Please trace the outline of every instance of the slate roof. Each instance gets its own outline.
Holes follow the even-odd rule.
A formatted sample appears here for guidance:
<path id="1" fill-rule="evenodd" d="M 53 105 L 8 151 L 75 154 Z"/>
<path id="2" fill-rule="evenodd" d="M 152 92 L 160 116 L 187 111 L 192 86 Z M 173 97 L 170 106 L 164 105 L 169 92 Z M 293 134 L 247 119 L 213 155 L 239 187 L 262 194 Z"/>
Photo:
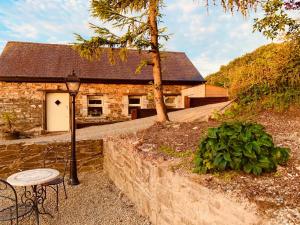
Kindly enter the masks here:
<path id="1" fill-rule="evenodd" d="M 118 59 L 114 65 L 110 63 L 106 54 L 103 54 L 99 60 L 90 61 L 82 58 L 72 49 L 70 45 L 49 44 L 22 42 L 8 42 L 5 47 L 0 57 L 0 81 L 27 82 L 63 82 L 65 77 L 74 70 L 83 82 L 112 83 L 145 83 L 153 80 L 152 75 L 152 66 L 145 66 L 140 74 L 135 74 L 135 71 L 142 59 L 149 58 L 150 54 L 146 51 L 139 52 L 135 50 L 128 50 L 128 59 L 124 62 Z M 163 81 L 166 83 L 190 83 L 197 84 L 205 82 L 203 77 L 183 52 L 162 52 L 162 61 Z"/>

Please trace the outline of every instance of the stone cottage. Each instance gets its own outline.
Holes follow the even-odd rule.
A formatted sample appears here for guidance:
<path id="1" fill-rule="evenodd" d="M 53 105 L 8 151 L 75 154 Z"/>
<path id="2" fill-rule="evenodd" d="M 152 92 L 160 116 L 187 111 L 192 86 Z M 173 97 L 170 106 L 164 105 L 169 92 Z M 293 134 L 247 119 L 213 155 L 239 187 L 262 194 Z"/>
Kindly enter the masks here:
<path id="1" fill-rule="evenodd" d="M 22 130 L 39 129 L 45 131 L 67 131 L 70 127 L 70 99 L 64 82 L 66 77 L 74 70 L 81 80 L 81 88 L 76 100 L 77 107 L 76 118 L 79 123 L 97 123 L 101 121 L 113 121 L 126 120 L 130 118 L 130 109 L 138 107 L 142 109 L 155 108 L 152 97 L 152 66 L 145 66 L 139 74 L 134 73 L 137 67 L 143 59 L 147 59 L 150 55 L 145 51 L 140 52 L 133 50 L 129 50 L 127 62 L 116 59 L 114 64 L 110 63 L 104 49 L 104 53 L 99 60 L 91 61 L 82 58 L 68 45 L 49 44 L 18 42 L 8 42 L 0 57 L 0 115 L 6 112 L 14 114 L 16 118 L 16 126 Z M 162 52 L 163 78 L 165 101 L 168 108 L 180 108 L 184 107 L 181 91 L 206 82 L 185 54 L 181 52 Z"/>

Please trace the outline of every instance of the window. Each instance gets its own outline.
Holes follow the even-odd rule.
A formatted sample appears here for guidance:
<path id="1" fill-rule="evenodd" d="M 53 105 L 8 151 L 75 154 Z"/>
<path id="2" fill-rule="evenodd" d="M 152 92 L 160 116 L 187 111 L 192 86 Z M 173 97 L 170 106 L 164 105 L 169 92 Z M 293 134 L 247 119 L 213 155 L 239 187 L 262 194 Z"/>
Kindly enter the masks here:
<path id="1" fill-rule="evenodd" d="M 164 96 L 164 100 L 167 107 L 168 108 L 176 108 L 176 100 L 177 96 L 173 95 L 175 96 L 172 95 L 170 96 Z"/>
<path id="2" fill-rule="evenodd" d="M 131 110 L 134 109 L 141 108 L 141 96 L 129 96 L 128 99 L 129 97 L 128 101 L 129 99 L 129 114 L 131 114 Z"/>
<path id="3" fill-rule="evenodd" d="M 140 106 L 141 101 L 141 97 L 139 96 L 129 96 L 129 105 L 132 106 Z"/>
<path id="4" fill-rule="evenodd" d="M 87 96 L 88 98 L 88 116 L 94 117 L 98 117 L 102 115 L 103 113 L 103 97 L 101 96 Z"/>

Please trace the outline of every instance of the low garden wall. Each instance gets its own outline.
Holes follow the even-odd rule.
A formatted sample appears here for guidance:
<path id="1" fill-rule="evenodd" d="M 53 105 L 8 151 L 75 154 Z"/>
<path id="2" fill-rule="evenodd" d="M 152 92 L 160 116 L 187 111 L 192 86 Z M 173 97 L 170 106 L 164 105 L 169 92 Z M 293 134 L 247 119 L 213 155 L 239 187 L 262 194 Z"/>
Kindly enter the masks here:
<path id="1" fill-rule="evenodd" d="M 193 174 L 187 175 L 179 174 L 170 170 L 171 162 L 154 160 L 148 157 L 146 153 L 136 150 L 132 141 L 123 139 L 119 140 L 104 140 L 104 169 L 110 178 L 129 198 L 136 206 L 138 211 L 144 216 L 148 216 L 151 222 L 155 225 L 227 225 L 231 224 L 238 225 L 259 224 L 258 219 L 254 211 L 247 210 L 244 205 L 225 195 L 209 189 L 196 182 L 197 175 Z"/>
<path id="2" fill-rule="evenodd" d="M 58 157 L 65 157 L 65 151 L 70 152 L 70 143 L 58 143 L 36 144 L 31 144 L 19 143 L 21 144 L 0 145 L 0 178 L 5 178 L 9 175 L 16 172 L 28 169 L 40 168 L 43 167 L 45 148 L 51 146 L 58 150 Z M 92 171 L 102 169 L 102 164 L 103 160 L 102 153 L 103 140 L 98 140 L 94 141 L 88 140 L 90 141 L 79 141 L 76 146 L 77 150 L 78 168 L 79 172 Z M 59 170 L 63 171 L 64 164 L 62 163 L 57 165 Z"/>

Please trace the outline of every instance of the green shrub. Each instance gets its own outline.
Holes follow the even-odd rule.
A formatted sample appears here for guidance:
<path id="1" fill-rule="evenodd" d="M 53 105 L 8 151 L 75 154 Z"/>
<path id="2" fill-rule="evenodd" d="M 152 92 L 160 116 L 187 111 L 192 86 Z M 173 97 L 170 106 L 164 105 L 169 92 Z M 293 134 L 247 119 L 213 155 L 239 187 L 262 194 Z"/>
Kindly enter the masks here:
<path id="1" fill-rule="evenodd" d="M 300 106 L 300 75 L 300 45 L 296 42 L 285 42 L 281 43 L 274 43 L 263 46 L 250 53 L 247 54 L 234 60 L 227 65 L 221 67 L 219 72 L 210 75 L 206 77 L 207 83 L 228 88 L 231 99 L 235 99 L 242 109 L 241 113 L 257 111 L 262 111 L 265 109 L 274 109 L 277 111 L 281 111 L 289 108 L 295 105 Z"/>
<path id="2" fill-rule="evenodd" d="M 3 121 L 6 127 L 5 129 L 9 132 L 13 133 L 15 131 L 14 128 L 14 124 L 16 120 L 16 117 L 14 113 L 8 112 L 3 112 L 0 117 Z"/>
<path id="3" fill-rule="evenodd" d="M 203 173 L 215 171 L 223 171 L 227 169 L 238 170 L 242 170 L 248 173 L 252 173 L 259 176 L 263 172 L 268 172 L 275 171 L 278 164 L 282 165 L 288 161 L 290 149 L 285 148 L 275 147 L 271 135 L 267 134 L 263 126 L 258 124 L 237 122 L 233 122 L 231 123 L 224 123 L 217 128 L 209 128 L 207 135 L 201 142 L 195 156 L 195 172 L 199 173 Z"/>

